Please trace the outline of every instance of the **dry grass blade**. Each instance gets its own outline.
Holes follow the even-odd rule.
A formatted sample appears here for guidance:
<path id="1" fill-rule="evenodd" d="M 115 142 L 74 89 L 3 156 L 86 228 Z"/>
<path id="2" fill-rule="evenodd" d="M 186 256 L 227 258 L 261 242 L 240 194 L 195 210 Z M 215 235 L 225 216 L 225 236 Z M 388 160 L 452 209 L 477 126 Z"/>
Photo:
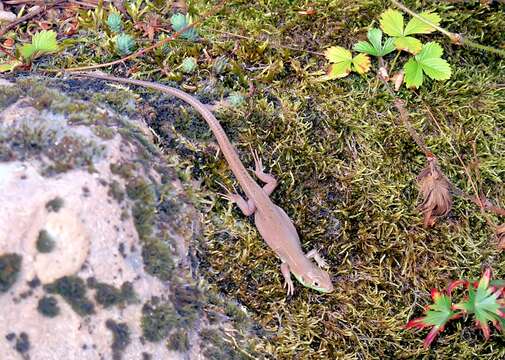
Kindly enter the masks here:
<path id="1" fill-rule="evenodd" d="M 428 157 L 428 166 L 423 169 L 417 178 L 419 189 L 423 197 L 423 201 L 419 207 L 424 216 L 424 226 L 429 227 L 433 226 L 435 223 L 437 218 L 448 214 L 451 209 L 452 203 L 452 196 L 450 191 L 451 187 L 450 183 L 443 174 L 438 165 L 435 157 Z"/>

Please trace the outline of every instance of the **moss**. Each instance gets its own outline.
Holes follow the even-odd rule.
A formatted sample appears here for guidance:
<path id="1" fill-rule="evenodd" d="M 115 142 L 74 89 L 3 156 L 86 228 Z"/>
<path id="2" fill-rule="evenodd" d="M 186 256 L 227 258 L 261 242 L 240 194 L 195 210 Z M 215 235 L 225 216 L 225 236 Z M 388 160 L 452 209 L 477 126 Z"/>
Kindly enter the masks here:
<path id="1" fill-rule="evenodd" d="M 122 354 L 129 344 L 130 342 L 130 331 L 126 323 L 118 323 L 111 319 L 108 319 L 105 324 L 108 329 L 113 333 L 113 342 L 111 347 L 113 355 L 113 360 L 122 360 Z"/>
<path id="2" fill-rule="evenodd" d="M 171 292 L 170 298 L 180 318 L 179 321 L 180 326 L 187 328 L 192 328 L 195 321 L 202 317 L 203 301 L 203 294 L 196 286 L 189 284 L 182 284 L 177 281 L 172 281 Z"/>
<path id="3" fill-rule="evenodd" d="M 21 269 L 22 257 L 17 254 L 9 253 L 0 256 L 0 293 L 7 292 L 16 281 L 19 273 Z"/>
<path id="4" fill-rule="evenodd" d="M 117 305 L 123 306 L 134 303 L 138 300 L 131 282 L 126 282 L 122 284 L 121 289 L 118 289 L 106 283 L 98 282 L 93 278 L 87 278 L 87 286 L 96 290 L 95 297 L 96 302 L 106 308 Z"/>
<path id="5" fill-rule="evenodd" d="M 26 353 L 29 351 L 30 347 L 30 343 L 29 338 L 27 333 L 23 332 L 21 332 L 17 338 L 16 341 L 15 347 L 16 351 L 22 354 Z"/>
<path id="6" fill-rule="evenodd" d="M 173 333 L 170 336 L 167 342 L 167 347 L 171 350 L 182 352 L 185 352 L 189 350 L 189 346 L 190 346 L 187 332 L 183 330 L 178 330 Z"/>
<path id="7" fill-rule="evenodd" d="M 149 302 L 145 303 L 142 309 L 142 318 L 141 323 L 143 335 L 147 341 L 158 342 L 167 337 L 172 329 L 178 325 L 178 316 L 171 303 L 159 303 L 159 299 L 153 299 Z"/>
<path id="8" fill-rule="evenodd" d="M 132 178 L 135 171 L 136 171 L 136 167 L 134 163 L 128 163 L 124 162 L 126 163 L 111 163 L 110 165 L 110 169 L 113 174 L 117 175 L 126 180 L 128 180 Z"/>
<path id="9" fill-rule="evenodd" d="M 45 316 L 50 317 L 55 317 L 59 314 L 60 310 L 56 298 L 55 298 L 51 296 L 44 296 L 39 300 L 37 310 L 42 314 Z"/>
<path id="10" fill-rule="evenodd" d="M 125 193 L 123 190 L 121 185 L 115 180 L 113 180 L 110 185 L 109 192 L 108 190 L 108 195 L 112 197 L 119 203 L 123 202 L 123 201 L 125 197 Z"/>
<path id="11" fill-rule="evenodd" d="M 70 305 L 75 312 L 81 316 L 89 315 L 95 312 L 93 303 L 86 298 L 86 287 L 84 281 L 80 278 L 76 276 L 65 276 L 50 284 L 44 286 L 44 289 L 50 293 L 58 294 L 64 298 L 66 302 Z"/>
<path id="12" fill-rule="evenodd" d="M 45 208 L 50 212 L 58 212 L 64 205 L 64 200 L 60 197 L 55 197 L 55 198 L 47 202 Z"/>
<path id="13" fill-rule="evenodd" d="M 109 140 L 113 138 L 116 134 L 115 130 L 103 125 L 97 125 L 92 127 L 92 132 L 93 130 L 94 134 L 101 138 L 105 140 Z"/>
<path id="14" fill-rule="evenodd" d="M 45 230 L 41 230 L 39 233 L 36 243 L 36 247 L 39 252 L 44 253 L 49 253 L 55 249 L 56 243 L 52 236 Z"/>
<path id="15" fill-rule="evenodd" d="M 171 279 L 174 271 L 175 265 L 172 252 L 167 245 L 158 240 L 149 240 L 143 244 L 142 251 L 142 256 L 146 272 L 157 277 L 161 280 L 166 281 Z"/>

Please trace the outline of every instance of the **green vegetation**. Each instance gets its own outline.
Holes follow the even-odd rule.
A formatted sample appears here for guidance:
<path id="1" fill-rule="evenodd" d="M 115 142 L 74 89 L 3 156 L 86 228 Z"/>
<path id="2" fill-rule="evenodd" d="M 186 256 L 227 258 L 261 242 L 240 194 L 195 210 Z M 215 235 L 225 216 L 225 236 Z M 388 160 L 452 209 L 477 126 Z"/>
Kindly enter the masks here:
<path id="1" fill-rule="evenodd" d="M 16 281 L 19 273 L 21 269 L 22 257 L 16 254 L 8 253 L 0 256 L 0 293 L 7 292 Z"/>
<path id="2" fill-rule="evenodd" d="M 123 307 L 129 304 L 136 303 L 137 299 L 132 283 L 128 282 L 123 283 L 120 290 L 111 285 L 105 283 L 99 282 L 94 278 L 88 278 L 87 283 L 88 287 L 96 290 L 95 297 L 96 302 L 106 308 L 116 305 L 123 306 Z"/>
<path id="3" fill-rule="evenodd" d="M 47 202 L 45 208 L 50 212 L 58 212 L 64 205 L 64 200 L 60 197 L 55 197 L 55 198 Z"/>
<path id="4" fill-rule="evenodd" d="M 111 319 L 108 319 L 105 324 L 108 329 L 113 333 L 113 342 L 111 347 L 113 355 L 113 360 L 122 360 L 122 353 L 130 343 L 130 331 L 126 323 L 118 323 Z"/>
<path id="5" fill-rule="evenodd" d="M 431 228 L 425 228 L 417 207 L 416 175 L 425 167 L 426 156 L 418 149 L 398 118 L 391 96 L 377 78 L 353 73 L 337 81 L 317 82 L 325 58 L 320 54 L 337 43 L 362 54 L 343 52 L 335 61 L 346 72 L 366 67 L 365 55 L 394 58 L 385 64 L 392 76 L 397 64 L 403 64 L 407 85 L 395 93 L 404 101 L 414 127 L 438 157 L 440 167 L 451 182 L 470 195 L 482 194 L 502 208 L 505 195 L 505 134 L 504 59 L 498 55 L 451 43 L 437 31 L 427 34 L 423 24 L 389 11 L 391 3 L 380 0 L 354 1 L 317 1 L 295 4 L 286 0 L 230 3 L 225 11 L 198 26 L 199 41 L 178 39 L 111 70 L 130 76 L 170 84 L 190 92 L 208 104 L 235 93 L 248 94 L 246 104 L 216 113 L 247 167 L 253 166 L 249 146 L 259 151 L 268 170 L 278 178 L 280 185 L 271 197 L 295 222 L 305 251 L 319 246 L 334 276 L 336 291 L 324 296 L 297 285 L 294 296 L 286 299 L 278 260 L 262 240 L 249 219 L 215 194 L 221 191 L 218 181 L 230 187 L 235 182 L 223 157 L 217 157 L 209 129 L 193 110 L 170 98 L 141 90 L 147 122 L 171 166 L 176 169 L 188 193 L 206 217 L 201 237 L 194 242 L 200 263 L 199 270 L 215 289 L 243 305 L 257 322 L 262 339 L 257 349 L 275 359 L 380 358 L 473 358 L 503 358 L 502 335 L 493 331 L 484 343 L 479 328 L 448 326 L 430 349 L 423 349 L 421 337 L 403 329 L 408 320 L 421 314 L 423 304 L 429 303 L 429 289 L 459 278 L 478 278 L 483 263 L 494 267 L 497 278 L 504 278 L 505 257 L 493 244 L 494 233 L 489 223 L 503 223 L 503 217 L 483 214 L 467 199 L 455 196 L 451 213 Z M 406 1 L 406 5 L 421 14 L 438 14 L 441 26 L 499 50 L 505 43 L 505 5 L 500 3 Z M 150 180 L 142 179 L 147 186 L 133 192 L 133 216 L 142 239 L 144 259 L 150 273 L 169 280 L 176 273 L 170 241 L 156 233 L 156 218 L 163 195 L 149 192 Z M 55 57 L 40 58 L 33 68 L 61 68 L 105 63 L 119 58 L 112 41 L 101 41 L 108 13 L 97 8 L 81 13 L 79 44 Z M 162 340 L 179 329 L 178 313 L 171 301 L 145 307 L 143 326 L 146 338 Z M 123 29 L 135 39 L 140 49 L 153 43 L 134 22 L 145 22 L 153 12 L 167 19 L 175 14 L 171 6 L 129 1 L 129 21 L 122 21 Z M 208 353 L 218 358 L 232 358 L 227 351 L 236 347 L 217 329 L 207 329 L 200 334 L 209 340 Z M 450 78 L 440 83 L 429 63 L 442 64 L 442 51 L 451 67 Z M 206 0 L 191 1 L 189 12 L 196 20 L 212 6 Z M 195 58 L 199 66 L 189 75 L 178 66 L 188 57 Z M 135 178 L 124 163 L 114 169 L 130 183 Z M 12 90 L 2 90 L 0 104 L 10 104 L 16 97 Z M 0 143 L 0 160 L 19 156 L 11 150 Z M 452 316 L 446 303 L 439 304 L 443 316 Z M 369 64 L 375 74 L 382 65 L 379 59 Z M 117 108 L 127 107 L 122 99 L 113 98 Z M 389 52 L 391 45 L 417 53 L 402 51 Z M 170 36 L 157 31 L 154 41 Z M 201 180 L 201 187 L 195 188 L 193 180 Z M 141 204 L 147 198 L 151 208 Z"/>
<path id="6" fill-rule="evenodd" d="M 44 286 L 44 288 L 47 292 L 57 294 L 63 297 L 63 298 L 72 308 L 75 312 L 81 316 L 89 315 L 95 313 L 94 305 L 86 296 L 86 287 L 84 281 L 80 278 L 76 276 L 65 276 L 52 283 Z"/>
<path id="7" fill-rule="evenodd" d="M 37 310 L 42 314 L 45 316 L 50 317 L 55 317 L 59 314 L 60 310 L 60 309 L 57 303 L 57 299 L 55 297 L 49 296 L 44 296 L 39 300 Z"/>
<path id="8" fill-rule="evenodd" d="M 39 252 L 44 253 L 49 253 L 54 250 L 56 243 L 52 236 L 45 230 L 44 229 L 39 232 L 39 234 L 36 243 L 36 247 Z"/>

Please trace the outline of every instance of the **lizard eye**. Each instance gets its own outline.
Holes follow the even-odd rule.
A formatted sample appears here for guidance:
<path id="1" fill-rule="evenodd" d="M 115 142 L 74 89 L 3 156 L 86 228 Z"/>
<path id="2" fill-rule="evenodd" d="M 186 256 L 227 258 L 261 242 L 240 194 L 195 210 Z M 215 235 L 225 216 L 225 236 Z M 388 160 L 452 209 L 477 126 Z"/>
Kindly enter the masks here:
<path id="1" fill-rule="evenodd" d="M 314 286 L 319 287 L 319 285 L 318 281 L 314 281 L 313 285 L 314 283 Z"/>

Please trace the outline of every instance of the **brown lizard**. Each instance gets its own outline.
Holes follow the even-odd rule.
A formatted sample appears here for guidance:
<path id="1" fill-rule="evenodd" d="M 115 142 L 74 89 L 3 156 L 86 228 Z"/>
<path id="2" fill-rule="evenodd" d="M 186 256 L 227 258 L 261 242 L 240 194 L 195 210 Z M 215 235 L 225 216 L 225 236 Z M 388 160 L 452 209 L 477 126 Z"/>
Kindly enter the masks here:
<path id="1" fill-rule="evenodd" d="M 333 291 L 333 286 L 329 274 L 321 268 L 328 266 L 315 249 L 304 255 L 297 232 L 292 222 L 286 213 L 272 202 L 269 196 L 277 186 L 277 181 L 272 175 L 264 173 L 262 162 L 257 153 L 253 151 L 253 156 L 255 163 L 255 174 L 262 181 L 266 183 L 263 187 L 259 186 L 250 175 L 239 158 L 238 154 L 218 121 L 207 107 L 194 97 L 178 89 L 152 82 L 110 76 L 99 73 L 89 73 L 77 72 L 78 76 L 93 78 L 145 87 L 179 98 L 194 107 L 203 117 L 210 127 L 231 170 L 237 179 L 248 199 L 246 200 L 238 194 L 228 192 L 224 197 L 237 204 L 245 216 L 254 215 L 255 224 L 259 232 L 268 245 L 282 261 L 281 269 L 287 288 L 288 295 L 293 294 L 294 286 L 291 277 L 291 272 L 299 282 L 305 286 L 324 293 Z M 317 264 L 313 263 L 312 258 Z"/>

